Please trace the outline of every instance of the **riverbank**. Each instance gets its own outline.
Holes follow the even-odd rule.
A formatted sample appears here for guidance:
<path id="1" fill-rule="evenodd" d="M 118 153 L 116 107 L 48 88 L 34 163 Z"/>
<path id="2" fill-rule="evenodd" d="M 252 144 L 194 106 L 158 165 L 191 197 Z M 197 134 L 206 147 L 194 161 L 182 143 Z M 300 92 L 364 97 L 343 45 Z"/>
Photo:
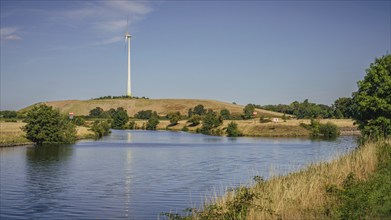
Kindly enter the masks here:
<path id="1" fill-rule="evenodd" d="M 256 137 L 310 137 L 310 131 L 299 125 L 301 124 L 310 124 L 310 119 L 302 119 L 298 120 L 294 119 L 273 123 L 275 122 L 260 123 L 258 118 L 253 120 L 235 120 L 241 133 L 245 136 Z M 34 144 L 25 138 L 24 137 L 24 132 L 20 129 L 26 124 L 22 122 L 8 122 L 0 121 L 0 147 L 26 145 Z M 337 125 L 341 132 L 341 135 L 359 135 L 360 133 L 352 120 L 348 119 L 321 119 L 320 122 L 323 123 L 331 122 Z M 161 120 L 157 127 L 158 130 L 166 130 L 181 131 L 186 126 L 189 132 L 195 132 L 197 128 L 201 128 L 201 125 L 195 126 L 188 126 L 187 120 L 179 121 L 177 125 L 173 126 L 169 126 L 170 122 L 167 120 Z M 77 126 L 77 139 L 88 139 L 94 137 L 93 132 L 86 127 L 82 126 Z M 143 128 L 146 124 L 146 120 L 137 120 L 136 124 L 138 128 Z M 223 130 L 232 120 L 225 120 L 222 125 L 217 128 Z"/>
<path id="2" fill-rule="evenodd" d="M 274 122 L 260 123 L 258 118 L 251 120 L 225 120 L 222 125 L 217 128 L 223 130 L 227 127 L 230 122 L 233 121 L 238 124 L 238 128 L 241 133 L 245 136 L 254 137 L 310 137 L 310 131 L 304 128 L 301 124 L 310 124 L 310 119 L 292 119 L 284 121 L 282 120 L 276 123 Z M 360 135 L 360 132 L 354 124 L 354 121 L 350 119 L 320 119 L 320 122 L 323 123 L 331 122 L 335 124 L 340 130 L 342 135 Z M 161 120 L 157 127 L 158 130 L 174 130 L 178 131 L 182 130 L 185 125 L 190 132 L 195 132 L 197 128 L 201 128 L 201 125 L 195 126 L 193 127 L 189 126 L 186 120 L 179 121 L 177 125 L 173 126 L 169 126 L 169 121 L 165 121 Z M 140 120 L 141 121 L 136 121 L 137 127 L 141 128 L 146 125 L 146 121 Z"/>
<path id="3" fill-rule="evenodd" d="M 25 133 L 21 128 L 26 124 L 20 121 L 16 122 L 8 122 L 0 121 L 0 147 L 9 147 L 13 146 L 30 145 L 35 144 L 24 137 Z M 87 127 L 77 126 L 77 139 L 87 139 L 92 138 L 94 137 L 93 132 L 89 131 Z"/>
<path id="4" fill-rule="evenodd" d="M 232 191 L 227 192 L 225 196 L 213 198 L 200 210 L 193 210 L 190 216 L 182 219 L 312 219 L 339 218 L 356 216 L 358 218 L 379 218 L 390 217 L 391 210 L 390 206 L 391 198 L 383 195 L 390 195 L 391 188 L 386 180 L 390 180 L 391 166 L 391 140 L 381 142 L 364 144 L 349 154 L 336 159 L 328 163 L 321 163 L 312 165 L 301 171 L 284 176 L 277 176 L 265 181 L 260 177 L 254 177 L 255 183 L 252 187 L 241 186 Z M 173 214 L 172 217 L 182 218 Z"/>

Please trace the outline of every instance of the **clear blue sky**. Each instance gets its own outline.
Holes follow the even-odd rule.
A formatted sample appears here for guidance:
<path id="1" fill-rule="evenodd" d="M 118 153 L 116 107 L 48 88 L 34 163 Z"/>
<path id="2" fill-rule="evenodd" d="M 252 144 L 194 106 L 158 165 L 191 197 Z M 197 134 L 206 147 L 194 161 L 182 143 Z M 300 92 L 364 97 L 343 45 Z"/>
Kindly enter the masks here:
<path id="1" fill-rule="evenodd" d="M 1 109 L 18 109 L 37 102 L 54 100 L 85 99 L 107 95 L 124 95 L 126 91 L 127 68 L 124 35 L 127 16 L 132 36 L 132 91 L 135 96 L 144 96 L 152 98 L 192 98 L 211 99 L 244 104 L 286 104 L 307 99 L 313 102 L 330 104 L 339 97 L 349 96 L 357 89 L 356 82 L 364 77 L 366 69 L 375 58 L 390 52 L 391 2 L 387 1 L 364 1 L 150 1 L 1 1 Z"/>

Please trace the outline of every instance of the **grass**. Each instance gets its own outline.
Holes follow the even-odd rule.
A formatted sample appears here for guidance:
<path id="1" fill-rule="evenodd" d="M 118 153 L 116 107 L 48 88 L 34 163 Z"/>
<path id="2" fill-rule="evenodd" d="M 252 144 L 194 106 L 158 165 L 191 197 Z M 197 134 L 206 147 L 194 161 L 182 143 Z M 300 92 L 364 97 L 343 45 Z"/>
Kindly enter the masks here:
<path id="1" fill-rule="evenodd" d="M 18 145 L 33 144 L 29 140 L 24 137 L 25 136 L 25 132 L 20 129 L 26 124 L 20 121 L 16 122 L 8 122 L 0 121 L 0 147 L 3 146 L 14 146 Z M 93 138 L 93 132 L 89 131 L 87 127 L 85 127 L 77 126 L 77 139 Z"/>
<path id="2" fill-rule="evenodd" d="M 175 214 L 168 217 L 182 219 L 308 219 L 341 218 L 352 218 L 391 217 L 391 206 L 387 206 L 391 203 L 389 182 L 390 178 L 391 142 L 368 143 L 358 148 L 349 154 L 336 159 L 330 162 L 311 165 L 305 169 L 285 176 L 275 176 L 265 182 L 260 176 L 255 178 L 256 184 L 250 187 L 241 186 L 221 197 L 216 197 L 205 203 L 204 207 L 199 210 L 192 210 L 192 215 L 188 217 L 181 217 Z M 381 160 L 382 151 L 387 148 L 389 157 Z M 360 211 L 356 208 L 363 208 L 362 215 L 355 216 L 350 213 Z M 385 165 L 387 171 L 381 171 Z M 381 215 L 376 215 L 380 209 Z M 379 174 L 379 170 L 385 174 Z M 349 185 L 349 181 L 354 183 Z"/>
<path id="3" fill-rule="evenodd" d="M 187 115 L 189 108 L 194 108 L 196 105 L 201 104 L 208 109 L 212 109 L 219 112 L 222 109 L 226 108 L 233 114 L 242 114 L 244 106 L 212 100 L 190 99 L 105 99 L 101 100 L 69 100 L 45 102 L 48 105 L 60 109 L 60 112 L 68 114 L 70 112 L 74 112 L 75 115 L 88 115 L 90 110 L 96 107 L 100 107 L 105 110 L 112 108 L 124 107 L 130 116 L 134 116 L 138 111 L 145 110 L 150 110 L 155 111 L 160 115 L 166 115 L 171 112 L 179 111 L 183 115 Z M 282 113 L 273 112 L 261 109 L 256 109 L 259 115 L 274 117 L 282 117 Z M 28 111 L 32 107 L 30 106 L 20 110 L 22 112 Z"/>
<path id="4" fill-rule="evenodd" d="M 270 122 L 266 123 L 260 123 L 258 118 L 253 120 L 234 120 L 238 125 L 239 131 L 245 136 L 272 137 L 310 137 L 310 131 L 300 126 L 301 123 L 310 124 L 310 119 L 304 119 L 298 120 L 294 119 L 288 120 L 285 122 L 281 121 L 277 123 Z M 348 119 L 323 119 L 319 122 L 324 123 L 331 122 L 337 125 L 339 129 L 344 130 L 348 129 L 351 131 L 358 131 L 352 120 Z M 194 127 L 188 126 L 187 120 L 180 120 L 177 125 L 168 128 L 169 130 L 173 130 L 180 131 L 186 124 L 190 132 L 195 132 L 196 129 L 202 127 L 199 125 Z M 161 120 L 157 128 L 159 130 L 164 130 L 170 124 L 168 120 Z M 141 128 L 145 123 L 146 125 L 146 120 L 136 120 L 137 127 Z M 231 120 L 225 120 L 223 125 L 219 126 L 218 129 L 223 129 L 227 127 Z M 359 134 L 359 132 L 346 133 L 340 132 L 345 135 Z"/>

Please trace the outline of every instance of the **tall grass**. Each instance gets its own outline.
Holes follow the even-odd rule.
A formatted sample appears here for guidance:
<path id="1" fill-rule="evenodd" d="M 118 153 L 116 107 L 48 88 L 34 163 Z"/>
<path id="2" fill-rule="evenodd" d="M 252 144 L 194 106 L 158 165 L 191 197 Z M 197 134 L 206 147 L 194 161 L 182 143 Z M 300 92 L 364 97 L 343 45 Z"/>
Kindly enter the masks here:
<path id="1" fill-rule="evenodd" d="M 259 177 L 256 178 L 256 184 L 251 187 L 239 187 L 235 190 L 227 193 L 222 197 L 215 197 L 211 201 L 207 202 L 201 210 L 196 210 L 187 218 L 196 219 L 298 219 L 333 218 L 334 212 L 335 197 L 330 193 L 334 189 L 343 188 L 344 184 L 353 174 L 356 180 L 366 180 L 376 169 L 378 162 L 377 151 L 379 143 L 366 143 L 347 155 L 335 159 L 330 162 L 324 162 L 311 165 L 305 169 L 285 176 L 276 176 L 266 181 Z"/>

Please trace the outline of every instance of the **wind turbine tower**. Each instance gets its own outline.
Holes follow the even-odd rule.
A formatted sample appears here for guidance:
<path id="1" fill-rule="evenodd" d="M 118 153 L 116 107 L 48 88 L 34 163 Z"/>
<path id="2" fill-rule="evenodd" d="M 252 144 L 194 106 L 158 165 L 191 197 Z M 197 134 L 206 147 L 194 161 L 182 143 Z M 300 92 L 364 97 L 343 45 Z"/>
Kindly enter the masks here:
<path id="1" fill-rule="evenodd" d="M 129 32 L 126 32 L 125 35 L 125 39 L 127 42 L 127 50 L 128 48 L 127 53 L 128 57 L 127 62 L 128 60 L 128 64 L 127 68 L 128 67 L 127 71 L 128 75 L 127 86 L 127 96 L 131 97 L 131 71 L 130 54 L 130 42 L 131 36 Z"/>

